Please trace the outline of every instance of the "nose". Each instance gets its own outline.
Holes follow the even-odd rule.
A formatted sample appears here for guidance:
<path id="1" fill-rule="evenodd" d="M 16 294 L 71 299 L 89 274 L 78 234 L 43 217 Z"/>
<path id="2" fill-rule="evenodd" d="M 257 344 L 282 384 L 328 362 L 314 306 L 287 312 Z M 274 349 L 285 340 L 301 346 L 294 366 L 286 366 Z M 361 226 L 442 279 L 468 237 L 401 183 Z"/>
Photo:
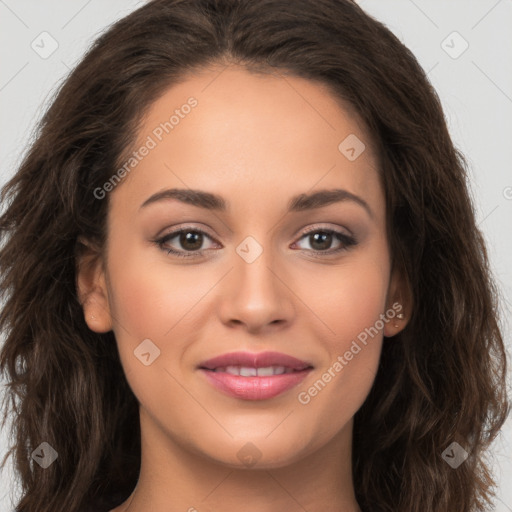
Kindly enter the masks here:
<path id="1" fill-rule="evenodd" d="M 272 330 L 281 329 L 292 322 L 295 311 L 293 299 L 293 286 L 287 273 L 282 270 L 282 265 L 277 265 L 273 258 L 270 250 L 264 250 L 254 261 L 235 254 L 233 259 L 234 265 L 219 290 L 219 314 L 223 323 L 229 327 L 240 327 L 253 334 Z"/>

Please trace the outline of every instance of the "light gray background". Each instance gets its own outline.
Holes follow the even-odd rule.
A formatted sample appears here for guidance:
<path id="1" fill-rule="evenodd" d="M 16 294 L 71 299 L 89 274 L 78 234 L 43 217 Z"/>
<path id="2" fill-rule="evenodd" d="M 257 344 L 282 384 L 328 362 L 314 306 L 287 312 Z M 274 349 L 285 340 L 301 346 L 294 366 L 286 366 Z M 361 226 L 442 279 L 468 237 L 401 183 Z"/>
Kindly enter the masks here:
<path id="1" fill-rule="evenodd" d="M 453 139 L 467 157 L 471 167 L 472 187 L 479 224 L 487 239 L 492 266 L 503 293 L 503 325 L 509 352 L 511 354 L 512 239 L 512 0 L 362 0 L 361 6 L 388 26 L 415 54 L 441 97 Z M 84 53 L 89 44 L 111 23 L 124 16 L 144 2 L 137 0 L 0 0 L 0 186 L 11 176 L 51 95 Z M 497 512 L 512 512 L 512 422 L 509 418 L 501 437 L 494 446 L 493 457 L 499 483 L 496 504 Z M 0 512 L 13 511 L 12 499 L 18 495 L 10 463 L 0 476 Z M 38 48 L 40 53 L 51 50 L 52 40 L 42 32 L 48 32 L 59 46 L 48 58 L 42 58 L 31 46 Z M 5 454 L 8 444 L 7 433 L 5 428 L 0 434 L 0 457 Z"/>

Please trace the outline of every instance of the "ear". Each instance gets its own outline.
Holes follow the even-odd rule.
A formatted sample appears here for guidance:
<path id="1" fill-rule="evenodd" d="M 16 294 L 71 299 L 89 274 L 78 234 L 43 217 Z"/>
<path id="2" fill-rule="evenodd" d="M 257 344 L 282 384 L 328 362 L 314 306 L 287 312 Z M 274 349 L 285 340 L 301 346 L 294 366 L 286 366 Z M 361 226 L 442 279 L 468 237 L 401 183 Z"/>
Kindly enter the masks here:
<path id="1" fill-rule="evenodd" d="M 413 304 L 413 298 L 411 289 L 408 281 L 398 269 L 394 268 L 391 275 L 386 302 L 386 316 L 390 319 L 385 323 L 384 332 L 384 337 L 393 337 L 403 330 L 409 322 L 411 316 Z"/>
<path id="2" fill-rule="evenodd" d="M 77 272 L 76 281 L 79 300 L 83 308 L 85 321 L 92 331 L 100 333 L 105 333 L 112 330 L 112 321 L 104 268 L 104 263 L 101 251 L 93 242 L 86 240 L 80 236 L 77 242 L 76 263 Z"/>

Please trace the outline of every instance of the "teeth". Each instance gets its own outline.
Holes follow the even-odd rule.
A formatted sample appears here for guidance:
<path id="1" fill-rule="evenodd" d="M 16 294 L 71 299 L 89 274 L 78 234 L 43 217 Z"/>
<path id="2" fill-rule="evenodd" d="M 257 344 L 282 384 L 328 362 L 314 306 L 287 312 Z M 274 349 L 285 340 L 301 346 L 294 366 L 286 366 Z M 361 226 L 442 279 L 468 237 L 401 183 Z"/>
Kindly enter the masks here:
<path id="1" fill-rule="evenodd" d="M 224 371 L 229 374 L 234 375 L 239 375 L 240 373 L 240 368 L 235 366 L 227 366 Z"/>
<path id="2" fill-rule="evenodd" d="M 273 367 L 272 366 L 273 374 L 276 375 L 284 374 L 286 370 L 285 367 L 279 366 L 281 367 Z M 263 368 L 264 371 L 267 368 Z M 258 369 L 258 373 L 259 375 L 259 371 Z"/>
<path id="3" fill-rule="evenodd" d="M 276 374 L 273 367 L 266 367 L 262 368 L 258 368 L 257 371 L 257 375 L 260 376 L 271 376 Z"/>
<path id="4" fill-rule="evenodd" d="M 257 376 L 257 372 L 258 373 L 256 368 L 242 367 L 240 367 L 239 370 L 239 375 L 244 377 L 248 377 Z"/>
<path id="5" fill-rule="evenodd" d="M 220 372 L 227 373 L 233 375 L 245 377 L 264 376 L 268 376 L 279 375 L 287 373 L 291 373 L 294 371 L 290 368 L 286 368 L 282 366 L 273 366 L 258 368 L 235 366 L 229 366 L 225 367 L 219 367 L 215 369 L 216 372 Z"/>

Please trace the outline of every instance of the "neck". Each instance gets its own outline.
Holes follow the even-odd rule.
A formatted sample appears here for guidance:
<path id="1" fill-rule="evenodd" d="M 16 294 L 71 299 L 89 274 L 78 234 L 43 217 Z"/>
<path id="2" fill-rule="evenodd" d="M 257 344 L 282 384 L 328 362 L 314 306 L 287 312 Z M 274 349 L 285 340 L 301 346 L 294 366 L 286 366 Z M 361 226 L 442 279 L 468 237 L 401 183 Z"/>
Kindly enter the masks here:
<path id="1" fill-rule="evenodd" d="M 353 489 L 351 458 L 352 422 L 322 447 L 303 457 L 284 466 L 255 469 L 230 467 L 196 453 L 175 442 L 152 422 L 141 407 L 141 417 L 142 453 L 140 477 L 135 490 L 126 502 L 111 512 L 140 512 L 151 510 L 158 512 L 201 512 L 211 510 L 220 510 L 227 512 L 277 512 L 284 510 L 306 510 L 310 512 L 319 512 L 327 510 L 339 512 L 359 512 Z"/>

